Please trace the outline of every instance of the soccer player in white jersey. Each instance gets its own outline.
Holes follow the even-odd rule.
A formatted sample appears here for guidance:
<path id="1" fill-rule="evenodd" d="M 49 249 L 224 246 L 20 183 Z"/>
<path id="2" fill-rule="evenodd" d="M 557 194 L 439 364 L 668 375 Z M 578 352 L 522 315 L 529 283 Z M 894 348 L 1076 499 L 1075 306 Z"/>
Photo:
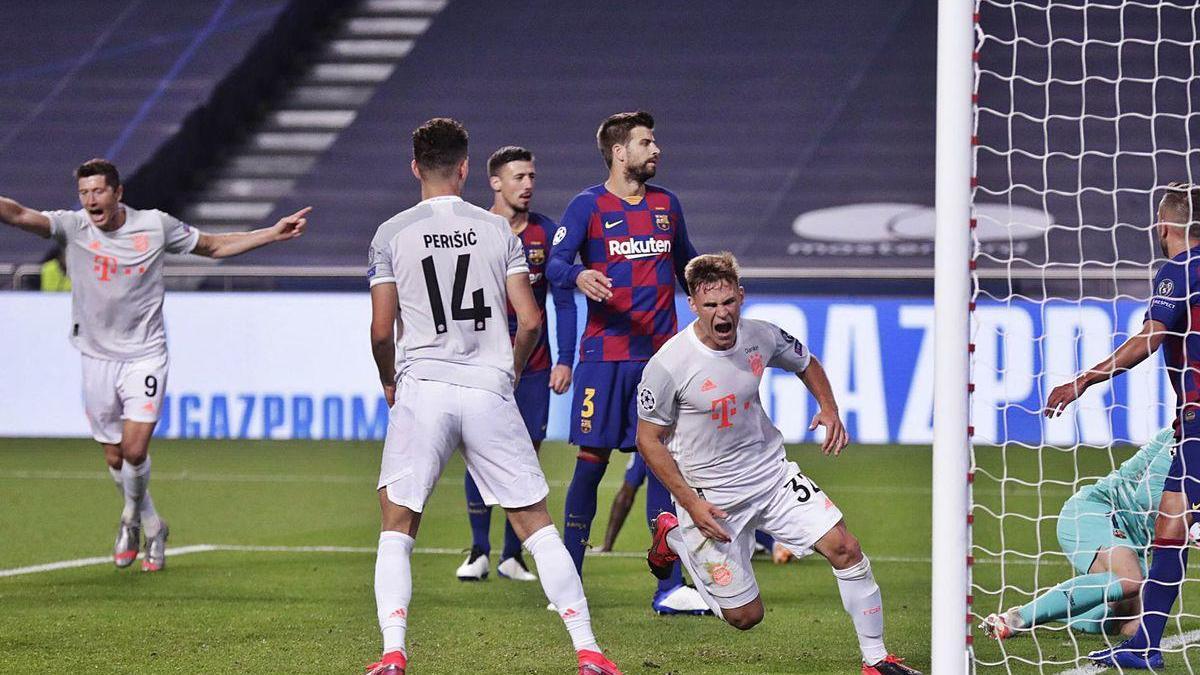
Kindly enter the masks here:
<path id="1" fill-rule="evenodd" d="M 300 236 L 305 230 L 308 207 L 280 220 L 270 227 L 242 233 L 204 234 L 162 211 L 133 209 L 122 203 L 123 189 L 117 168 L 105 159 L 90 159 L 75 170 L 80 210 L 37 211 L 0 196 L 0 221 L 64 245 L 66 266 L 72 285 L 72 312 L 71 341 L 81 353 L 84 406 L 94 439 L 102 445 L 109 471 L 125 501 L 112 557 L 117 568 L 129 567 L 137 557 L 143 528 L 145 541 L 142 570 L 157 571 L 164 567 L 168 526 L 158 514 L 148 490 L 151 466 L 147 448 L 159 417 L 167 380 L 168 358 L 162 314 L 164 287 L 162 272 L 165 253 L 192 253 L 214 258 L 232 257 L 262 246 Z"/>
<path id="2" fill-rule="evenodd" d="M 412 172 L 420 182 L 422 201 L 381 224 L 371 244 L 368 273 L 372 304 L 371 343 L 385 397 L 391 407 L 378 487 L 382 518 L 375 575 L 378 620 L 383 636 L 383 658 L 367 668 L 370 675 L 399 675 L 406 669 L 405 639 L 412 582 L 410 559 L 425 503 L 452 452 L 461 446 L 466 464 L 486 504 L 503 506 L 518 537 L 534 559 L 542 587 L 562 618 L 576 650 L 580 675 L 611 675 L 621 672 L 603 654 L 592 632 L 588 606 L 580 578 L 546 509 L 547 484 L 514 399 L 514 387 L 540 334 L 541 314 L 531 287 L 524 249 L 505 218 L 464 202 L 460 197 L 468 171 L 468 136 L 465 128 L 454 119 L 434 118 L 413 131 Z M 512 303 L 518 326 L 511 342 L 505 304 Z"/>
<path id="3" fill-rule="evenodd" d="M 678 517 L 666 512 L 656 518 L 654 540 L 647 556 L 651 569 L 659 578 L 681 559 L 713 613 L 743 631 L 761 622 L 765 611 L 751 564 L 754 529 L 762 529 L 799 558 L 815 550 L 831 563 L 845 609 L 854 624 L 863 658 L 862 674 L 917 674 L 884 648 L 883 613 L 880 591 L 857 539 L 850 533 L 837 506 L 794 462 L 787 461 L 782 436 L 762 409 L 758 390 L 766 366 L 796 373 L 820 406 L 809 428 L 825 427 L 824 452 L 837 454 L 849 443 L 829 382 L 819 361 L 797 340 L 769 322 L 739 318 L 744 296 L 735 259 L 729 252 L 697 256 L 684 269 L 691 308 L 699 318 L 670 339 L 648 362 L 639 385 L 637 444 L 646 464 L 668 488 L 679 507 Z"/>

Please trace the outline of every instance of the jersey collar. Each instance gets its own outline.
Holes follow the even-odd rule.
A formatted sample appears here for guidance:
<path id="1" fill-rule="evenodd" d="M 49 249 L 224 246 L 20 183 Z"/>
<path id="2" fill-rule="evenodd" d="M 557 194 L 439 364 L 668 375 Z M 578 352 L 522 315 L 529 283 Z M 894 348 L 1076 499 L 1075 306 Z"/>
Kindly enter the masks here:
<path id="1" fill-rule="evenodd" d="M 451 202 L 456 201 L 460 202 L 463 201 L 461 197 L 456 195 L 443 195 L 429 198 L 421 201 L 419 204 L 423 204 L 441 202 Z"/>

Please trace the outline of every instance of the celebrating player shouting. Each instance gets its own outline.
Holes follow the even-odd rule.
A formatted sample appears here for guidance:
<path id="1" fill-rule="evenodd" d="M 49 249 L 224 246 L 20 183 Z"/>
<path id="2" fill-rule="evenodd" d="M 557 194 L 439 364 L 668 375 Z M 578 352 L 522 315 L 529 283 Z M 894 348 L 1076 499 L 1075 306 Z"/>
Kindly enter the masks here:
<path id="1" fill-rule="evenodd" d="M 167 379 L 168 357 L 162 314 L 164 287 L 162 272 L 164 253 L 192 253 L 214 258 L 232 257 L 268 244 L 301 236 L 309 207 L 281 219 L 271 227 L 241 233 L 205 234 L 161 211 L 133 209 L 122 203 L 123 189 L 117 167 L 104 159 L 91 159 L 74 171 L 82 210 L 38 212 L 0 196 L 0 221 L 43 237 L 53 238 L 66 248 L 66 270 L 72 282 L 72 314 L 71 341 L 81 353 L 84 406 L 94 439 L 102 445 L 109 471 L 125 501 L 112 556 L 117 567 L 129 567 L 137 557 L 143 527 L 146 534 L 142 570 L 156 571 L 164 567 L 168 526 L 158 514 L 148 490 L 151 466 L 147 448 L 161 411 Z"/>
<path id="2" fill-rule="evenodd" d="M 552 284 L 568 288 L 578 287 L 588 298 L 588 319 L 580 344 L 580 360 L 576 372 L 569 439 L 580 448 L 575 471 L 565 498 L 564 541 L 580 573 L 597 505 L 597 491 L 613 448 L 633 452 L 637 425 L 636 390 L 645 363 L 676 331 L 675 278 L 683 279 L 683 268 L 694 255 L 678 198 L 663 188 L 646 184 L 655 175 L 660 153 L 653 131 L 655 121 L 647 112 L 618 113 L 604 120 L 597 133 L 597 144 L 610 172 L 605 182 L 582 191 L 569 203 L 554 239 L 547 272 Z M 651 604 L 660 613 L 708 613 L 703 601 L 692 588 L 684 585 L 678 566 L 660 583 Z M 669 494 L 652 474 L 648 476 L 647 516 L 650 521 L 661 512 L 674 510 Z"/>
<path id="3" fill-rule="evenodd" d="M 536 453 L 546 435 L 550 390 L 563 395 L 570 386 L 575 344 L 576 312 L 573 294 L 570 289 L 548 285 L 545 274 L 551 234 L 557 227 L 550 218 L 530 210 L 536 182 L 534 158 L 529 150 L 515 146 L 505 146 L 495 151 L 488 160 L 489 182 L 494 192 L 494 200 L 490 211 L 507 219 L 511 230 L 521 241 L 529 268 L 530 280 L 537 305 L 542 312 L 541 333 L 514 392 L 518 408 Z M 466 582 L 487 578 L 492 508 L 485 503 L 469 471 L 465 478 L 468 514 L 473 538 L 470 554 L 456 572 L 457 578 Z M 510 523 L 506 523 L 503 548 L 497 569 L 501 577 L 523 581 L 535 581 L 537 576 L 530 573 L 521 555 L 521 544 Z M 553 296 L 556 310 L 557 362 L 552 368 L 548 340 L 549 325 L 545 308 L 548 290 Z M 518 326 L 517 317 L 510 303 L 508 309 L 509 333 L 515 337 Z"/>
<path id="4" fill-rule="evenodd" d="M 666 576 L 675 561 L 682 560 L 713 612 L 738 629 L 747 630 L 762 621 L 765 612 L 750 560 L 754 528 L 762 529 L 799 558 L 815 550 L 831 562 L 845 609 L 857 633 L 865 674 L 916 674 L 884 648 L 881 595 L 869 562 L 833 501 L 785 455 L 782 436 L 760 406 L 759 388 L 765 367 L 775 367 L 796 373 L 821 406 L 809 428 L 825 427 L 824 452 L 838 454 L 849 443 L 828 379 L 819 361 L 797 340 L 769 322 L 739 318 L 744 295 L 732 254 L 701 255 L 688 263 L 685 274 L 690 306 L 699 318 L 664 345 L 646 365 L 638 393 L 638 447 L 647 464 L 683 508 L 678 518 L 668 512 L 658 515 L 648 561 L 655 576 Z"/>
<path id="5" fill-rule="evenodd" d="M 460 197 L 468 166 L 467 130 L 454 120 L 436 117 L 414 131 L 412 171 L 421 183 L 422 202 L 381 224 L 371 244 L 369 270 L 372 307 L 371 337 L 373 352 L 390 411 L 378 489 L 382 523 L 375 573 L 377 612 L 384 643 L 382 660 L 368 667 L 371 674 L 402 674 L 406 666 L 405 640 L 412 579 L 410 559 L 425 503 L 452 452 L 461 446 L 464 459 L 485 503 L 504 507 L 516 533 L 535 560 L 544 591 L 561 616 L 577 652 L 580 675 L 619 675 L 618 668 L 604 657 L 593 634 L 582 583 L 546 509 L 548 487 L 512 393 L 540 333 L 541 313 L 531 288 L 525 250 L 506 219 L 464 202 Z M 511 302 L 519 326 L 511 339 L 503 308 Z M 397 345 L 405 356 L 397 364 Z"/>

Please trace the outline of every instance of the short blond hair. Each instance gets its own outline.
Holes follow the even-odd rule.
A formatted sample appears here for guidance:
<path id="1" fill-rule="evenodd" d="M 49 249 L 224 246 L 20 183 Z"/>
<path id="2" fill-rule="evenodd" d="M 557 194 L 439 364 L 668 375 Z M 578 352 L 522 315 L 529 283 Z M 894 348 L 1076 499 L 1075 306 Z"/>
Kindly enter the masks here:
<path id="1" fill-rule="evenodd" d="M 701 286 L 709 284 L 717 284 L 727 281 L 736 288 L 740 285 L 740 273 L 737 261 L 733 254 L 727 251 L 717 253 L 700 255 L 694 258 L 686 265 L 684 275 L 689 295 L 693 295 Z"/>

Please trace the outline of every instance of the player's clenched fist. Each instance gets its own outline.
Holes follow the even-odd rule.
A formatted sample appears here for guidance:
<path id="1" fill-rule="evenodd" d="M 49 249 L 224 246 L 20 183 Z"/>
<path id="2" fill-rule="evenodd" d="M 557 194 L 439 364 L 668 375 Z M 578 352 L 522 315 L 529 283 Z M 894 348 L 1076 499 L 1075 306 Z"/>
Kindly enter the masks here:
<path id="1" fill-rule="evenodd" d="M 611 290 L 612 284 L 611 279 L 598 271 L 594 270 L 584 270 L 578 276 L 576 280 L 576 285 L 586 297 L 597 302 L 602 302 L 612 297 L 613 294 Z"/>

